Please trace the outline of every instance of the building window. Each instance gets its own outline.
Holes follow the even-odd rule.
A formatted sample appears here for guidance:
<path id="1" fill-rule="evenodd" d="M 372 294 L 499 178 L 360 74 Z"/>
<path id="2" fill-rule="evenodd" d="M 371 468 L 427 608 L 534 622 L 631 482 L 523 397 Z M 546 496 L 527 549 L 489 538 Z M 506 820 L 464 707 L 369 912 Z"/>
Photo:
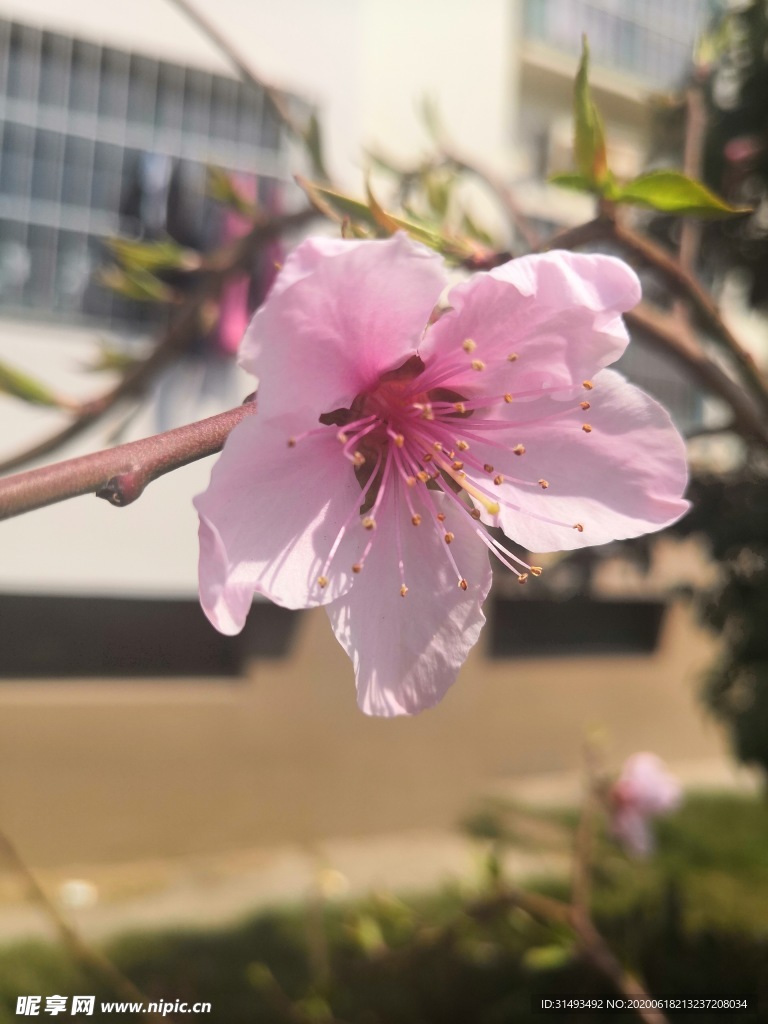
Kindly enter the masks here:
<path id="1" fill-rule="evenodd" d="M 92 272 L 104 259 L 104 240 L 120 234 L 149 238 L 170 234 L 184 244 L 205 248 L 216 244 L 223 217 L 205 193 L 206 168 L 212 164 L 247 177 L 257 198 L 276 197 L 289 179 L 284 134 L 262 92 L 226 77 L 0 19 L 0 307 L 7 313 L 91 321 L 103 326 L 135 325 L 159 315 L 156 309 L 121 299 L 94 282 Z"/>
<path id="2" fill-rule="evenodd" d="M 576 54 L 580 51 L 582 34 L 587 34 L 594 65 L 636 76 L 657 87 L 669 87 L 678 81 L 689 67 L 694 43 L 717 4 L 708 0 L 628 0 L 619 3 L 614 0 L 526 0 L 524 15 L 525 38 L 543 43 L 559 51 Z"/>

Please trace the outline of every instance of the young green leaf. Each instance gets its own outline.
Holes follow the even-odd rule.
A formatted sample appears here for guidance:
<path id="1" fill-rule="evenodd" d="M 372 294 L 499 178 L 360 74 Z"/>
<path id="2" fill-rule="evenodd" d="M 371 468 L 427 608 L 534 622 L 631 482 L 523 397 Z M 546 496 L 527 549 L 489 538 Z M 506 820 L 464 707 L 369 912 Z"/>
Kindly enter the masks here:
<path id="1" fill-rule="evenodd" d="M 549 183 L 557 185 L 561 187 L 584 192 L 594 192 L 594 186 L 590 178 L 580 173 L 575 173 L 563 172 L 550 175 L 548 179 Z"/>
<path id="2" fill-rule="evenodd" d="M 60 407 L 65 404 L 45 385 L 26 374 L 0 361 L 0 392 L 22 400 L 28 403 L 49 407 Z"/>
<path id="3" fill-rule="evenodd" d="M 108 239 L 107 244 L 118 261 L 126 270 L 152 271 L 166 269 L 193 270 L 199 268 L 201 261 L 200 254 L 194 250 L 183 247 L 171 240 L 152 242 L 144 242 L 122 238 Z"/>
<path id="4" fill-rule="evenodd" d="M 659 170 L 643 175 L 616 189 L 612 198 L 618 202 L 639 204 L 664 212 L 714 218 L 725 217 L 748 213 L 750 208 L 731 206 L 712 192 L 704 185 L 680 172 L 672 170 Z"/>
<path id="5" fill-rule="evenodd" d="M 595 185 L 600 186 L 606 179 L 608 170 L 603 126 L 600 115 L 591 98 L 588 79 L 589 61 L 589 49 L 586 36 L 582 38 L 582 54 L 574 85 L 574 145 L 577 168 L 581 174 Z"/>

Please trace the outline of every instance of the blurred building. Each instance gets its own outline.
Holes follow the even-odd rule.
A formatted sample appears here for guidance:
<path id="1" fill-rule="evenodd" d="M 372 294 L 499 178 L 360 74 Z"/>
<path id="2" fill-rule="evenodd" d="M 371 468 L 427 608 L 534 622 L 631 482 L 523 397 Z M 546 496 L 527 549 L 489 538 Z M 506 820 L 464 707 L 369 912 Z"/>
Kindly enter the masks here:
<path id="1" fill-rule="evenodd" d="M 205 486 L 209 465 L 198 464 L 161 479 L 127 510 L 83 497 L 0 525 L 0 819 L 41 862 L 123 859 L 341 832 L 449 823 L 481 788 L 513 776 L 574 768 L 584 730 L 601 723 L 615 735 L 617 756 L 649 744 L 671 759 L 706 757 L 721 748 L 694 712 L 690 646 L 709 652 L 683 608 L 666 604 L 665 586 L 685 576 L 686 553 L 669 552 L 649 581 L 614 563 L 603 567 L 591 598 L 578 597 L 578 570 L 552 568 L 560 591 L 542 601 L 501 584 L 489 610 L 491 623 L 455 689 L 439 710 L 407 723 L 370 722 L 354 708 L 352 671 L 318 611 L 299 617 L 259 603 L 242 638 L 221 638 L 205 622 L 195 600 L 195 519 L 189 498 Z M 103 337 L 130 348 L 159 325 L 154 309 L 114 296 L 94 278 L 111 236 L 171 237 L 204 249 L 221 239 L 228 226 L 205 192 L 206 165 L 225 167 L 269 209 L 290 204 L 291 150 L 263 94 L 234 80 L 220 54 L 166 0 L 137 0 L 131 7 L 79 0 L 0 0 L 0 355 L 75 396 L 98 394 L 105 380 L 81 372 Z M 400 7 L 380 0 L 286 0 L 278 8 L 253 0 L 224 0 L 202 8 L 257 66 L 292 94 L 295 105 L 318 105 L 326 123 L 331 167 L 356 188 L 362 143 L 413 154 L 424 138 L 414 109 L 423 94 L 437 94 L 454 138 L 507 169 L 527 213 L 543 227 L 571 224 L 590 216 L 590 201 L 543 184 L 544 175 L 569 163 L 571 91 L 582 31 L 591 37 L 596 99 L 604 111 L 617 171 L 631 175 L 642 168 L 648 137 L 647 100 L 652 90 L 678 82 L 710 3 L 552 0 L 430 0 Z M 202 339 L 192 359 L 160 381 L 131 424 L 109 421 L 60 455 L 101 447 L 115 435 L 138 436 L 236 404 L 250 387 L 210 339 Z M 641 352 L 630 372 L 671 405 L 682 425 L 701 415 L 695 397 L 670 368 Z M 52 431 L 62 416 L 0 399 L 0 456 Z"/>

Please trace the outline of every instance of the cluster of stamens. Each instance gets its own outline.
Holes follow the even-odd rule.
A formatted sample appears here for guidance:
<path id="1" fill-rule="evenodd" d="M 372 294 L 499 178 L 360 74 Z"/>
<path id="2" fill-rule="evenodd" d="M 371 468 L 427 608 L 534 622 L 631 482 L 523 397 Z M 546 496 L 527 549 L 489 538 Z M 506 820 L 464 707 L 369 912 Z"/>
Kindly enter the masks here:
<path id="1" fill-rule="evenodd" d="M 514 424 L 489 414 L 495 406 L 563 390 L 556 387 L 468 397 L 450 389 L 450 381 L 468 367 L 480 374 L 488 368 L 486 362 L 475 357 L 476 342 L 468 338 L 460 346 L 468 359 L 442 360 L 429 367 L 415 355 L 400 368 L 382 376 L 374 390 L 356 397 L 349 409 L 339 409 L 320 416 L 322 426 L 288 441 L 289 448 L 308 437 L 335 427 L 343 456 L 349 460 L 362 492 L 331 546 L 316 586 L 328 587 L 332 564 L 346 532 L 359 523 L 370 535 L 352 571 L 360 574 L 376 539 L 376 518 L 386 494 L 394 487 L 396 502 L 405 501 L 413 527 L 437 530 L 460 588 L 466 591 L 469 585 L 450 549 L 455 536 L 449 521 L 468 520 L 474 533 L 497 559 L 515 574 L 521 584 L 541 574 L 542 567 L 531 565 L 512 553 L 480 523 L 483 509 L 492 520 L 505 507 L 557 526 L 584 532 L 583 523 L 566 523 L 522 509 L 498 489 L 506 482 L 521 488 L 549 489 L 550 480 L 517 477 L 511 464 L 526 454 L 526 445 L 520 441 L 510 445 L 497 439 L 516 430 Z M 478 459 L 471 448 L 478 443 L 498 450 L 498 466 Z M 397 541 L 401 597 L 408 594 L 399 526 Z M 564 402 L 557 415 L 591 408 L 588 400 L 576 403 Z M 451 506 L 442 512 L 434 498 L 439 491 Z M 504 364 L 518 362 L 517 352 L 504 356 Z M 590 423 L 580 424 L 585 435 L 593 432 Z M 595 385 L 587 379 L 582 387 L 590 392 Z M 498 358 L 488 362 L 497 370 Z"/>

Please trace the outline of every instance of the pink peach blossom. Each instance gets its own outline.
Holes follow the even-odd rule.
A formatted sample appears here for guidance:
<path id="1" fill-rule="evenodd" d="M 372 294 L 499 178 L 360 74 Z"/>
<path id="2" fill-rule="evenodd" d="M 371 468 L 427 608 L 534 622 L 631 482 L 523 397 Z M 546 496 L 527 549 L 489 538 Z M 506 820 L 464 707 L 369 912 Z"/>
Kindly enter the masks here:
<path id="1" fill-rule="evenodd" d="M 629 854 L 640 857 L 646 856 L 652 852 L 654 843 L 650 821 L 654 818 L 670 813 L 679 806 L 682 798 L 682 790 L 679 782 L 668 770 L 659 757 L 651 753 L 639 753 L 630 757 L 624 764 L 620 776 L 609 791 L 609 799 L 612 833 Z"/>
<path id="2" fill-rule="evenodd" d="M 206 491 L 195 500 L 200 517 L 200 593 L 204 611 L 220 632 L 240 632 L 255 592 L 291 609 L 325 605 L 337 638 L 354 663 L 360 707 L 371 715 L 411 714 L 438 703 L 454 679 L 484 625 L 482 605 L 491 584 L 490 553 L 524 580 L 541 572 L 512 553 L 486 528 L 495 526 L 529 550 L 542 552 L 598 544 L 660 529 L 686 512 L 684 444 L 660 405 L 606 367 L 620 356 L 629 340 L 620 314 L 636 305 L 641 293 L 635 273 L 614 257 L 556 252 L 521 258 L 457 284 L 447 294 L 447 308 L 435 309 L 447 282 L 441 258 L 400 234 L 386 241 L 308 240 L 294 251 L 244 337 L 239 361 L 259 378 L 258 413 L 244 420 L 229 437 Z"/>

